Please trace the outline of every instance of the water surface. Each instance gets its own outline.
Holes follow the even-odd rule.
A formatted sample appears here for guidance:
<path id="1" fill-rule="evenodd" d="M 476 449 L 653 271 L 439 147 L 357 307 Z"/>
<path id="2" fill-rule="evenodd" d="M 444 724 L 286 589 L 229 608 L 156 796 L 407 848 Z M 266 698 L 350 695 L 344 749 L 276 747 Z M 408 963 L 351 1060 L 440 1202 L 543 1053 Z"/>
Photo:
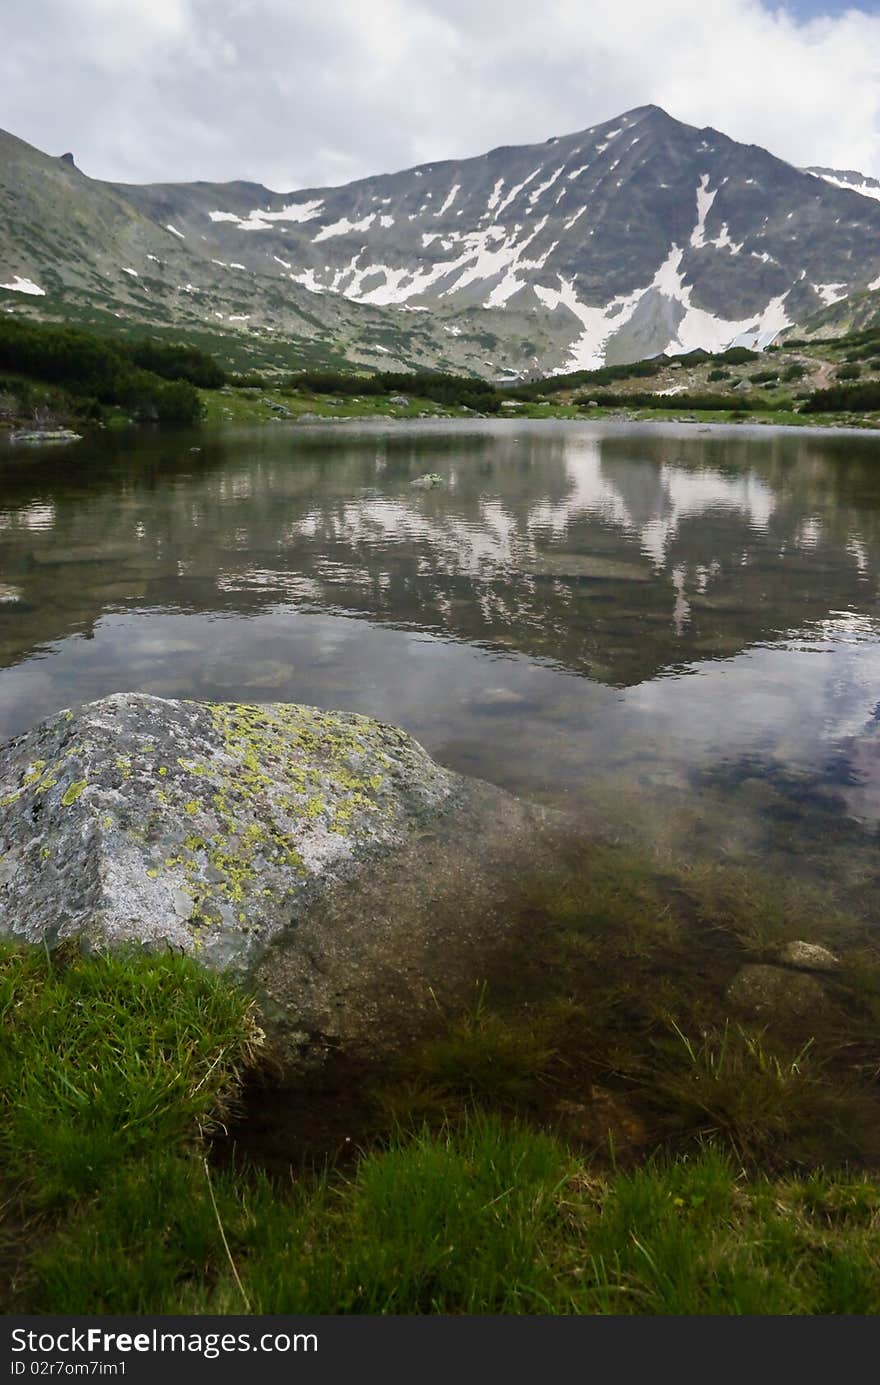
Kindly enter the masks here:
<path id="1" fill-rule="evenodd" d="M 107 436 L 51 452 L 0 446 L 0 737 L 13 735 L 61 707 L 126 688 L 171 696 L 254 701 L 292 700 L 360 711 L 405 726 L 445 764 L 576 813 L 590 830 L 638 833 L 656 847 L 872 881 L 880 804 L 876 727 L 880 718 L 880 441 L 868 436 L 748 428 L 712 429 L 514 421 L 410 426 L 352 425 Z M 444 485 L 422 490 L 411 483 L 428 472 L 441 475 Z"/>

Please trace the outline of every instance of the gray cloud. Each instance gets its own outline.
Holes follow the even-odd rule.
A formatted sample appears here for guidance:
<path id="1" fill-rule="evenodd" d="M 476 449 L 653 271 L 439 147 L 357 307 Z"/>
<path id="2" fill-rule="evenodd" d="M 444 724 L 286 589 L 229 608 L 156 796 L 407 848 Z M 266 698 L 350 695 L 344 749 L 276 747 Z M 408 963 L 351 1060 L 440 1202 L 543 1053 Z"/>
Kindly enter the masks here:
<path id="1" fill-rule="evenodd" d="M 84 0 L 34 0 L 4 16 L 0 71 L 0 124 L 52 154 L 72 149 L 85 173 L 127 181 L 248 178 L 282 190 L 339 182 L 428 160 L 477 154 L 498 144 L 528 143 L 582 128 L 637 105 L 653 101 L 689 123 L 715 126 L 736 138 L 762 144 L 791 162 L 826 164 L 880 174 L 880 17 L 859 9 L 797 22 L 797 2 L 773 11 L 752 0 L 620 0 L 611 5 L 581 0 L 383 0 Z"/>

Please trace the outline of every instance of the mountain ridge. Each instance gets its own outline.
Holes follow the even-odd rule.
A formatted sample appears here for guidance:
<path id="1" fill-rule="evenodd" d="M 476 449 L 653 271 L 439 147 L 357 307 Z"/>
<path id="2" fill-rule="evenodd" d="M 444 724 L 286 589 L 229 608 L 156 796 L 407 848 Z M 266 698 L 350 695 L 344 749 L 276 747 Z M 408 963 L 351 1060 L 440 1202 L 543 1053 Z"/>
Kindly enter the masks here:
<path id="1" fill-rule="evenodd" d="M 587 368 L 659 354 L 743 344 L 759 347 L 838 300 L 880 284 L 880 201 L 710 128 L 685 125 L 655 105 L 644 105 L 578 132 L 527 145 L 503 145 L 471 158 L 434 161 L 340 185 L 276 192 L 249 181 L 136 184 L 98 183 L 66 164 L 65 171 L 105 193 L 131 232 L 113 252 L 129 258 L 101 270 L 129 311 L 149 315 L 161 298 L 167 317 L 210 322 L 215 330 L 309 335 L 351 360 L 376 364 L 430 364 L 498 375 Z M 13 271 L 37 286 L 44 268 L 20 229 Z M 12 257 L 0 186 L 0 279 Z M 72 273 L 56 265 L 57 290 L 63 293 Z"/>

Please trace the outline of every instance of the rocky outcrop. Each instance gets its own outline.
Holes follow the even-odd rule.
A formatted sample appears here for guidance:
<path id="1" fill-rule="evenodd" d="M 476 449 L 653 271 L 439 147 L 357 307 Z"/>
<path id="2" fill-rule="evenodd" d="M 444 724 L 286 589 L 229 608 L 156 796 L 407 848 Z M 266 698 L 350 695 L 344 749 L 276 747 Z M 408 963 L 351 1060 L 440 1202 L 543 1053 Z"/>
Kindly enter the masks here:
<path id="1" fill-rule="evenodd" d="M 372 1052 L 418 1024 L 419 1008 L 469 987 L 509 926 L 504 901 L 519 865 L 537 849 L 547 821 L 544 814 L 488 786 L 447 772 L 403 731 L 360 716 L 286 704 L 253 706 L 172 701 L 139 694 L 118 694 L 50 719 L 0 749 L 0 936 L 49 947 L 74 937 L 93 950 L 129 945 L 180 949 L 214 969 L 231 969 L 255 987 L 278 1053 L 286 1064 L 311 1063 L 333 1048 Z"/>

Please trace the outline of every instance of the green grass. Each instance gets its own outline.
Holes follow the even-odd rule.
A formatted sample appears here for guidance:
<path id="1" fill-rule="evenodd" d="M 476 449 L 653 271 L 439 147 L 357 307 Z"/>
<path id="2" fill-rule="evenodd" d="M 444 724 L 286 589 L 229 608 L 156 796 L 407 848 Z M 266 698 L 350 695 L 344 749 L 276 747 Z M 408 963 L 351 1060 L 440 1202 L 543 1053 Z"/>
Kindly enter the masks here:
<path id="1" fill-rule="evenodd" d="M 7 1174 L 26 1190 L 30 1204 L 43 1208 L 93 1193 L 113 1171 L 155 1147 L 172 1147 L 195 1137 L 221 1117 L 238 1089 L 238 1068 L 248 1057 L 257 1036 L 247 998 L 184 958 L 146 956 L 55 959 L 38 950 L 21 953 L 6 949 L 0 956 L 0 1145 Z"/>
<path id="2" fill-rule="evenodd" d="M 283 422 L 295 421 L 306 413 L 324 418 L 418 418 L 422 413 L 434 417 L 467 417 L 467 411 L 453 406 L 441 406 L 433 401 L 412 397 L 406 406 L 391 404 L 387 395 L 369 395 L 361 397 L 345 397 L 334 405 L 326 396 L 291 390 L 280 384 L 263 389 L 232 388 L 221 391 L 202 391 L 201 395 L 206 425 L 271 422 L 279 417 L 272 409 L 272 405 L 283 406 L 291 417 L 280 416 Z"/>
<path id="3" fill-rule="evenodd" d="M 291 416 L 282 422 L 296 421 L 304 413 L 337 419 L 378 418 L 412 419 L 424 414 L 434 417 L 473 417 L 468 412 L 453 405 L 441 406 L 429 400 L 412 397 L 407 408 L 391 404 L 387 396 L 346 397 L 338 403 L 330 403 L 326 396 L 292 392 L 280 384 L 259 391 L 234 388 L 222 391 L 201 391 L 205 425 L 213 426 L 235 423 L 269 423 L 278 417 L 271 408 L 272 404 L 281 404 Z M 496 416 L 514 421 L 518 419 L 563 419 L 594 420 L 624 417 L 641 421 L 690 422 L 722 424 L 739 423 L 793 427 L 848 427 L 871 428 L 878 426 L 876 421 L 860 415 L 834 414 L 800 414 L 788 408 L 770 407 L 758 412 L 732 414 L 726 410 L 704 411 L 689 418 L 681 405 L 664 408 L 585 408 L 561 401 L 528 401 L 516 410 L 503 410 Z"/>
<path id="4" fill-rule="evenodd" d="M 263 1178 L 215 1174 L 216 1205 L 232 1260 L 227 1259 L 203 1168 L 164 1152 L 117 1173 L 97 1205 L 81 1209 L 47 1247 L 37 1251 L 32 1268 L 38 1305 L 64 1313 L 218 1312 L 386 1314 L 443 1313 L 719 1314 L 872 1313 L 880 1309 L 880 1189 L 871 1179 L 817 1174 L 808 1179 L 744 1180 L 731 1156 L 709 1146 L 673 1162 L 655 1161 L 631 1172 L 601 1177 L 579 1162 L 554 1137 L 478 1113 L 445 1130 L 401 1135 L 365 1154 L 349 1177 L 318 1176 L 280 1190 Z"/>
<path id="5" fill-rule="evenodd" d="M 13 1310 L 78 1314 L 141 1312 L 602 1314 L 873 1313 L 880 1309 L 880 1186 L 874 1176 L 813 1171 L 765 1176 L 754 1158 L 795 1109 L 809 1112 L 821 1077 L 809 1045 L 784 1057 L 742 1030 L 725 1030 L 713 1039 L 667 1028 L 668 1049 L 658 1057 L 654 1097 L 664 1109 L 705 1113 L 692 1122 L 695 1138 L 677 1154 L 654 1152 L 641 1167 L 617 1168 L 597 1151 L 576 1153 L 552 1132 L 511 1113 L 531 1083 L 553 1080 L 552 1024 L 518 1025 L 491 1010 L 485 994 L 409 1056 L 409 1072 L 445 1091 L 448 1105 L 423 1120 L 387 1118 L 385 1131 L 350 1164 L 273 1179 L 247 1165 L 210 1165 L 210 1131 L 227 1118 L 260 1044 L 249 1000 L 231 984 L 176 956 L 85 957 L 6 949 L 0 955 L 0 1129 L 9 1229 L 0 1239 L 0 1266 L 12 1267 L 6 1303 Z M 744 1150 L 744 1126 L 762 1137 Z M 764 1086 L 764 1106 L 755 1099 L 755 1074 Z"/>

